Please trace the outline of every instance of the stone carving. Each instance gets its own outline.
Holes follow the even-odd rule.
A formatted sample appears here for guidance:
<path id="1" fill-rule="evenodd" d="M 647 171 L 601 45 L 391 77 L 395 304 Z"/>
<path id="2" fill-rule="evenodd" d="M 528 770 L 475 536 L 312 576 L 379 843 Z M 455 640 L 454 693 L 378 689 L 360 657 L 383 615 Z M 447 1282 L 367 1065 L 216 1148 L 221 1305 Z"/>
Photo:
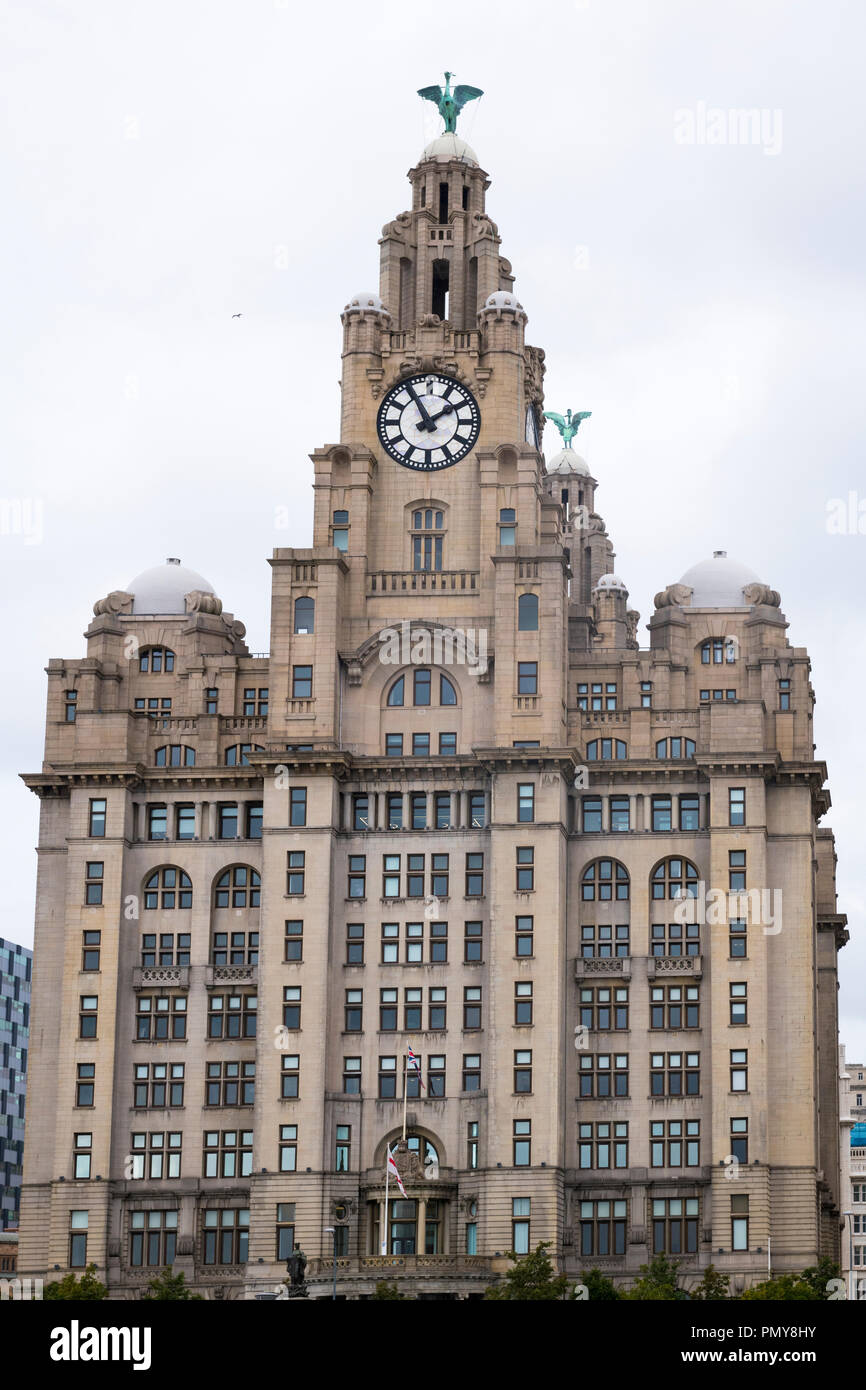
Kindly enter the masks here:
<path id="1" fill-rule="evenodd" d="M 691 587 L 677 583 L 668 586 L 662 591 L 656 594 L 654 600 L 655 609 L 671 606 L 689 606 L 692 593 Z"/>
<path id="2" fill-rule="evenodd" d="M 470 233 L 471 239 L 476 240 L 488 236 L 498 239 L 498 226 L 485 212 L 474 212 L 471 219 L 474 226 L 473 231 Z"/>
<path id="3" fill-rule="evenodd" d="M 309 1296 L 305 1279 L 305 1271 L 307 1264 L 307 1258 L 300 1246 L 296 1245 L 286 1262 L 286 1267 L 289 1278 L 285 1281 L 288 1298 L 305 1297 Z"/>
<path id="4" fill-rule="evenodd" d="M 445 133 L 455 132 L 457 117 L 465 105 L 470 101 L 480 98 L 483 94 L 482 90 L 466 84 L 456 85 L 452 93 L 450 85 L 450 78 L 453 74 L 446 71 L 444 91 L 439 85 L 431 86 L 418 90 L 417 94 L 423 99 L 433 102 L 445 122 Z"/>
<path id="5" fill-rule="evenodd" d="M 411 225 L 411 214 L 405 211 L 398 214 L 396 218 L 383 226 L 382 231 L 382 239 L 394 239 L 400 241 L 405 240 L 403 234 Z"/>
<path id="6" fill-rule="evenodd" d="M 134 595 L 121 591 L 113 591 L 105 597 L 99 600 L 93 605 L 93 612 L 96 616 L 121 613 L 131 613 Z"/>
<path id="7" fill-rule="evenodd" d="M 751 604 L 779 607 L 781 602 L 780 593 L 766 585 L 758 583 L 754 583 L 744 587 L 743 593 L 746 603 Z"/>
<path id="8" fill-rule="evenodd" d="M 224 620 L 226 628 L 233 639 L 241 643 L 246 633 L 246 628 L 244 623 L 236 619 L 230 621 Z"/>
<path id="9" fill-rule="evenodd" d="M 187 613 L 201 612 L 219 615 L 222 611 L 222 601 L 215 595 L 207 591 L 192 591 L 185 595 L 185 604 Z"/>
<path id="10" fill-rule="evenodd" d="M 406 1140 L 400 1139 L 392 1151 L 394 1160 L 401 1178 L 404 1184 L 418 1182 L 424 1179 L 424 1169 L 418 1154 L 409 1148 Z"/>
<path id="11" fill-rule="evenodd" d="M 563 448 L 570 448 L 572 439 L 576 436 L 583 420 L 590 417 L 592 412 L 588 411 L 579 411 L 573 412 L 569 407 L 565 417 L 555 412 L 544 412 L 544 418 L 552 421 L 563 438 Z"/>
<path id="12" fill-rule="evenodd" d="M 640 614 L 637 610 L 628 610 L 626 614 L 628 642 L 629 646 L 635 648 L 639 648 L 639 643 L 637 630 Z"/>

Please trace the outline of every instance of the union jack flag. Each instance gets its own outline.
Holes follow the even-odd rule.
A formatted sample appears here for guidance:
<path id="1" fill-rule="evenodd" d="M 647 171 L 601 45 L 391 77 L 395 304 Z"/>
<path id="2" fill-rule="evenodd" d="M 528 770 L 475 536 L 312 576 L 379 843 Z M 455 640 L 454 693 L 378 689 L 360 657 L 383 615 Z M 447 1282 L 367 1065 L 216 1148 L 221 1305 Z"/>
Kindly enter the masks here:
<path id="1" fill-rule="evenodd" d="M 414 1052 L 410 1045 L 408 1045 L 408 1061 L 409 1065 L 415 1072 L 418 1078 L 421 1089 L 425 1089 L 421 1074 L 421 1065 L 420 1058 Z"/>

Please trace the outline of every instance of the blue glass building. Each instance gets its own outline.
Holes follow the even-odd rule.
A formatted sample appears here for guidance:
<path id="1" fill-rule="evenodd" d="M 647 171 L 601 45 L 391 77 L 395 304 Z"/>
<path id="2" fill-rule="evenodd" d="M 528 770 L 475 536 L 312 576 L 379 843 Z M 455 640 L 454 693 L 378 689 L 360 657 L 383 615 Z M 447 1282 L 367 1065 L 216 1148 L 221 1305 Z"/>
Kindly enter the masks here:
<path id="1" fill-rule="evenodd" d="M 26 1075 L 28 1053 L 32 954 L 29 949 L 0 938 L 0 1230 L 17 1229 L 22 1177 Z"/>

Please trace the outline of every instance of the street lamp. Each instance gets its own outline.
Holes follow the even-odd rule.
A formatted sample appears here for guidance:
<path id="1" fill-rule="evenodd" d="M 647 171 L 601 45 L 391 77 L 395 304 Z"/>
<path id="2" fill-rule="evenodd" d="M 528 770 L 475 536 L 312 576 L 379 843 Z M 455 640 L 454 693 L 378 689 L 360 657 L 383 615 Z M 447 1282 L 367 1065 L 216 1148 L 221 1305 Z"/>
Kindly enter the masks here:
<path id="1" fill-rule="evenodd" d="M 333 1283 L 332 1300 L 336 1300 L 337 1294 L 337 1252 L 336 1227 L 328 1227 L 323 1229 L 325 1234 L 332 1234 L 333 1238 Z"/>

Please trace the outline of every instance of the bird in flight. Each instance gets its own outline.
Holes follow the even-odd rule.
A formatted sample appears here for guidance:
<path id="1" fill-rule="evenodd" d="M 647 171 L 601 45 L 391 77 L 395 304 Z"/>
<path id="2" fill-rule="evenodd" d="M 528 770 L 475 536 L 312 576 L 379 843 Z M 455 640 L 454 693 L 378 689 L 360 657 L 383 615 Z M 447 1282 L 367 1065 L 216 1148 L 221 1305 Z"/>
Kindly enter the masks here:
<path id="1" fill-rule="evenodd" d="M 232 315 L 233 320 L 235 318 L 239 318 L 243 315 L 240 313 L 236 313 Z"/>

